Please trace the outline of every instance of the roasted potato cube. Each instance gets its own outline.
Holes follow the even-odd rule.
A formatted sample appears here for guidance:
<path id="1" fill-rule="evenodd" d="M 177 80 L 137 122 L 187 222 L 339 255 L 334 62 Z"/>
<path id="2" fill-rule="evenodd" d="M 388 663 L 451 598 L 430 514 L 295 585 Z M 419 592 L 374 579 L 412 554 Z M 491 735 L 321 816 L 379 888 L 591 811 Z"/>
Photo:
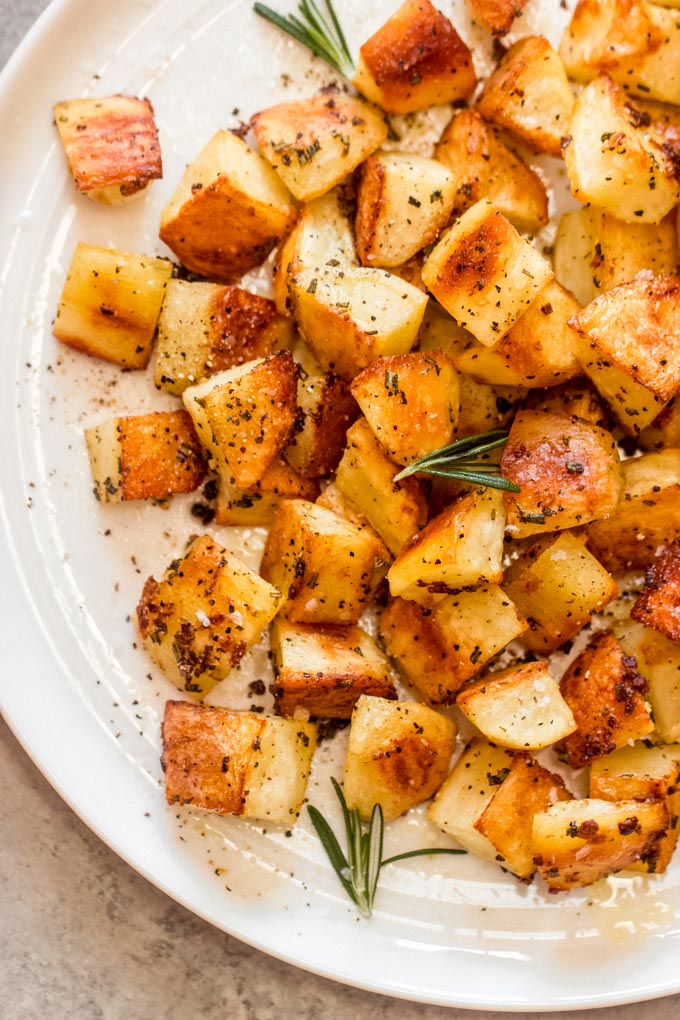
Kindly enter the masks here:
<path id="1" fill-rule="evenodd" d="M 199 436 L 225 482 L 246 490 L 257 483 L 290 440 L 297 422 L 297 371 L 292 355 L 288 351 L 276 353 L 264 359 L 257 359 L 213 375 L 204 382 L 184 390 L 183 401 L 193 420 Z"/>
<path id="2" fill-rule="evenodd" d="M 545 662 L 537 661 L 522 664 L 489 674 L 465 687 L 456 697 L 456 705 L 487 739 L 501 746 L 522 750 L 539 750 L 565 737 L 576 729 L 576 722 Z"/>
<path id="3" fill-rule="evenodd" d="M 680 641 L 680 539 L 676 539 L 662 556 L 652 564 L 646 575 L 644 588 L 638 596 L 630 612 L 631 618 L 677 642 Z"/>
<path id="4" fill-rule="evenodd" d="M 370 266 L 393 267 L 402 265 L 425 246 L 432 243 L 449 221 L 454 204 L 455 186 L 451 173 L 439 162 L 416 155 L 395 152 L 373 154 L 362 166 L 357 198 L 356 235 L 357 250 L 362 264 Z"/>
<path id="5" fill-rule="evenodd" d="M 152 413 L 144 415 L 113 418 L 102 424 L 86 430 L 85 435 L 94 483 L 94 492 L 97 499 L 103 502 L 115 502 L 143 499 L 164 499 L 172 494 L 191 492 L 199 486 L 205 475 L 206 469 L 203 453 L 190 416 L 185 410 Z"/>
<path id="6" fill-rule="evenodd" d="M 562 530 L 611 516 L 617 507 L 621 484 L 619 453 L 610 432 L 571 416 L 530 411 L 520 411 L 515 418 L 501 460 L 501 474 L 521 487 L 520 494 L 506 493 L 507 527 L 513 538 L 524 538 L 533 534 Z"/>
<path id="7" fill-rule="evenodd" d="M 622 464 L 622 495 L 614 513 L 606 520 L 599 520 L 589 525 L 587 531 L 589 549 L 609 572 L 616 573 L 628 569 L 646 569 L 659 551 L 680 535 L 680 517 L 678 513 L 678 501 L 680 497 L 680 449 L 670 449 L 625 460 Z"/>
<path id="8" fill-rule="evenodd" d="M 326 269 L 303 285 L 299 274 L 289 285 L 292 313 L 301 334 L 322 366 L 348 381 L 379 356 L 408 353 L 415 344 L 428 299 L 419 289 L 382 269 L 372 268 L 345 269 L 332 267 Z"/>
<path id="9" fill-rule="evenodd" d="M 444 598 L 430 609 L 415 602 L 397 598 L 391 601 L 381 615 L 380 634 L 387 651 L 411 683 L 434 704 L 451 704 L 463 683 L 481 669 L 485 663 L 526 630 L 526 624 L 511 601 L 498 586 L 491 585 Z"/>
<path id="10" fill-rule="evenodd" d="M 680 330 L 680 278 L 641 273 L 633 280 L 603 294 L 573 316 L 568 322 L 580 339 L 575 348 L 576 355 L 583 368 L 625 429 L 632 434 L 638 433 L 655 419 L 665 404 L 680 391 L 680 353 L 677 346 L 677 337 Z"/>
<path id="11" fill-rule="evenodd" d="M 523 636 L 523 643 L 534 652 L 549 653 L 573 637 L 589 620 L 592 615 L 613 600 L 618 594 L 618 588 L 612 577 L 585 547 L 585 536 L 566 531 L 541 537 L 510 564 L 504 575 L 503 582 L 504 589 L 528 623 L 529 629 Z"/>
<path id="12" fill-rule="evenodd" d="M 232 132 L 219 130 L 187 169 L 161 215 L 160 237 L 188 269 L 224 284 L 233 283 L 250 269 L 262 263 L 272 249 L 282 238 L 295 220 L 295 209 L 288 189 L 264 159 Z"/>
<path id="13" fill-rule="evenodd" d="M 279 592 L 208 535 L 193 539 L 182 557 L 170 564 L 161 581 L 148 577 L 137 608 L 137 625 L 145 647 L 153 662 L 182 690 L 202 698 L 239 663 L 246 651 L 257 641 L 277 612 L 282 598 Z"/>
<path id="14" fill-rule="evenodd" d="M 586 799 L 557 803 L 534 816 L 532 830 L 534 860 L 549 889 L 556 892 L 586 886 L 641 859 L 663 835 L 668 826 L 668 811 L 662 801 L 648 802 L 625 801 L 614 803 L 597 799 Z"/>
<path id="15" fill-rule="evenodd" d="M 415 353 L 379 358 L 360 373 L 352 383 L 350 389 L 373 432 L 393 461 L 405 465 L 451 442 L 458 414 L 459 402 L 458 374 L 449 358 L 440 351 L 432 354 Z"/>
<path id="16" fill-rule="evenodd" d="M 316 717 L 349 719 L 359 696 L 364 695 L 394 699 L 396 694 L 388 661 L 367 633 L 357 626 L 336 627 L 293 624 L 279 617 L 272 627 L 272 645 L 275 679 L 270 687 L 278 714 L 293 717 L 301 709 Z"/>
<path id="17" fill-rule="evenodd" d="M 158 323 L 154 380 L 157 389 L 179 395 L 189 386 L 214 374 L 255 359 L 268 356 L 276 350 L 290 347 L 293 337 L 292 323 L 277 312 L 273 301 L 240 288 L 211 283 L 170 280 Z"/>
<path id="18" fill-rule="evenodd" d="M 502 562 L 505 520 L 503 494 L 497 490 L 487 488 L 462 494 L 450 507 L 435 518 L 401 552 L 387 574 L 392 595 L 428 604 L 434 597 L 454 594 L 464 588 L 499 582 L 503 577 Z"/>
<path id="19" fill-rule="evenodd" d="M 636 623 L 627 620 L 615 629 L 625 655 L 635 657 L 640 672 L 648 683 L 647 697 L 652 707 L 655 726 L 654 739 L 669 742 L 680 741 L 680 648 L 661 634 Z"/>
<path id="20" fill-rule="evenodd" d="M 260 480 L 253 486 L 245 490 L 241 490 L 223 478 L 219 478 L 217 499 L 215 506 L 215 520 L 217 524 L 248 527 L 269 526 L 273 519 L 281 499 L 301 498 L 312 501 L 319 495 L 319 485 L 316 480 L 302 477 L 282 458 L 277 458 L 269 466 Z"/>
<path id="21" fill-rule="evenodd" d="M 486 122 L 476 110 L 468 109 L 458 113 L 448 125 L 435 149 L 435 158 L 448 167 L 453 175 L 456 189 L 453 213 L 458 216 L 481 199 L 487 199 L 519 230 L 534 234 L 548 222 L 548 202 L 546 189 L 539 176 L 505 145 L 499 136 L 498 130 Z"/>
<path id="22" fill-rule="evenodd" d="M 427 0 L 406 0 L 373 36 L 362 45 L 356 67 L 353 82 L 358 91 L 390 113 L 404 114 L 469 97 L 476 87 L 477 79 L 471 52 L 448 19 Z"/>
<path id="23" fill-rule="evenodd" d="M 307 202 L 328 192 L 347 177 L 386 140 L 388 129 L 383 113 L 360 98 L 339 92 L 278 104 L 252 116 L 253 131 L 263 155 L 296 199 Z"/>
<path id="24" fill-rule="evenodd" d="M 571 709 L 577 724 L 577 729 L 563 740 L 560 745 L 571 767 L 580 768 L 626 744 L 630 741 L 643 738 L 653 731 L 654 726 L 649 707 L 643 696 L 649 688 L 646 680 L 639 674 L 635 658 L 625 655 L 613 632 L 605 631 L 599 633 L 571 664 L 562 678 L 560 686 L 562 696 Z"/>
<path id="25" fill-rule="evenodd" d="M 460 392 L 460 410 L 454 438 L 462 438 L 506 426 L 512 418 L 517 401 L 526 394 L 523 389 L 504 387 L 495 387 L 477 381 L 465 375 L 461 375 L 459 380 Z"/>
<path id="26" fill-rule="evenodd" d="M 594 762 L 590 770 L 590 797 L 611 801 L 634 800 L 638 801 L 653 800 L 664 801 L 668 810 L 669 826 L 664 836 L 644 853 L 640 860 L 628 866 L 628 870 L 658 874 L 665 873 L 675 848 L 680 830 L 680 745 L 664 745 L 649 747 L 643 742 L 621 749 Z"/>
<path id="27" fill-rule="evenodd" d="M 676 274 L 680 263 L 677 232 L 674 213 L 669 214 L 657 224 L 641 223 L 627 223 L 591 206 L 563 214 L 556 235 L 553 260 L 557 279 L 574 294 L 581 304 L 587 304 L 601 293 L 632 280 L 642 270 L 650 270 L 656 274 Z"/>
<path id="28" fill-rule="evenodd" d="M 430 819 L 467 849 L 484 859 L 500 864 L 520 877 L 530 879 L 535 869 L 531 841 L 531 827 L 534 813 L 545 810 L 557 801 L 572 798 L 560 777 L 549 772 L 530 756 L 493 745 L 480 738 L 474 738 L 468 745 L 439 791 L 428 811 Z"/>
<path id="29" fill-rule="evenodd" d="M 382 543 L 368 530 L 359 528 L 328 509 L 305 500 L 281 500 L 269 532 L 261 565 L 261 575 L 282 591 L 285 600 L 281 612 L 293 623 L 356 624 L 365 608 L 373 599 L 387 566 L 381 558 L 383 550 Z"/>
<path id="30" fill-rule="evenodd" d="M 641 0 L 579 0 L 560 44 L 559 52 L 569 76 L 580 82 L 587 82 L 600 73 L 605 73 L 633 93 L 671 103 L 680 103 L 680 12 L 665 10 Z"/>
<path id="31" fill-rule="evenodd" d="M 369 820 L 375 803 L 380 803 L 386 821 L 391 821 L 412 807 L 432 797 L 446 776 L 456 737 L 456 728 L 453 722 L 427 706 L 413 702 L 395 701 L 362 695 L 353 710 L 344 775 L 344 793 L 349 809 L 357 808 L 363 820 Z"/>
<path id="32" fill-rule="evenodd" d="M 546 38 L 539 36 L 528 36 L 517 41 L 507 52 L 496 69 L 486 81 L 477 103 L 480 114 L 487 119 L 510 131 L 534 149 L 559 157 L 565 139 L 568 135 L 574 99 L 562 61 Z"/>
<path id="33" fill-rule="evenodd" d="M 316 728 L 313 724 L 290 720 L 267 718 L 251 713 L 191 704 L 186 702 L 167 701 L 162 729 L 163 757 L 167 802 L 171 804 L 188 804 L 224 815 L 232 814 L 289 824 L 296 820 L 303 800 L 316 739 Z"/>
<path id="34" fill-rule="evenodd" d="M 150 358 L 152 344 L 166 288 L 172 274 L 172 265 L 168 260 L 94 246 L 80 242 L 75 250 L 61 295 L 53 329 L 54 336 L 62 342 L 93 357 L 98 357 L 129 369 L 145 368 Z"/>
<path id="35" fill-rule="evenodd" d="M 542 290 L 505 336 L 491 348 L 474 343 L 454 360 L 460 371 L 492 385 L 527 387 L 551 387 L 580 374 L 580 368 L 573 351 L 574 344 L 573 333 L 567 323 L 580 307 L 572 295 L 552 279 Z"/>
<path id="36" fill-rule="evenodd" d="M 470 209 L 451 227 L 434 248 L 423 266 L 422 276 L 427 287 L 452 316 L 486 346 L 493 346 L 513 325 L 552 277 L 551 268 L 529 241 L 519 235 L 511 223 L 486 200 L 482 200 Z"/>
<path id="37" fill-rule="evenodd" d="M 465 0 L 474 19 L 496 36 L 503 36 L 509 32 L 516 17 L 520 16 L 528 0 Z"/>
<path id="38" fill-rule="evenodd" d="M 566 166 L 574 197 L 584 204 L 592 204 L 624 222 L 658 224 L 680 199 L 680 173 L 673 147 L 668 145 L 647 112 L 635 106 L 624 89 L 605 76 L 601 76 L 586 86 L 576 100 L 569 130 L 571 138 L 565 149 Z"/>
<path id="39" fill-rule="evenodd" d="M 145 189 L 152 180 L 162 177 L 162 161 L 153 108 L 149 100 L 123 95 L 108 97 L 75 99 L 54 104 L 54 118 L 77 189 L 95 201 L 107 205 L 118 204 Z"/>
<path id="40" fill-rule="evenodd" d="M 346 383 L 331 373 L 323 373 L 320 368 L 317 374 L 300 373 L 297 395 L 299 422 L 299 428 L 284 454 L 290 465 L 304 477 L 315 478 L 331 474 L 337 467 L 344 450 L 347 430 L 359 415 L 359 409 Z"/>
<path id="41" fill-rule="evenodd" d="M 347 432 L 347 445 L 337 470 L 335 484 L 341 495 L 355 512 L 362 514 L 393 555 L 397 555 L 408 541 L 423 527 L 427 519 L 427 505 L 419 481 L 411 476 L 394 483 L 398 468 L 386 454 L 367 421 L 361 417 Z"/>

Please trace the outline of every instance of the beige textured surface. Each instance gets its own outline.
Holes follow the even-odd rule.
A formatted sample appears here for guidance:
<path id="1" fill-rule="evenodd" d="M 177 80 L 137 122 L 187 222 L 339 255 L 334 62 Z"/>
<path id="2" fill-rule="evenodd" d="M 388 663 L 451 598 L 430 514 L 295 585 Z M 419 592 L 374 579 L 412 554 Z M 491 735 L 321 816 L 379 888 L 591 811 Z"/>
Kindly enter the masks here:
<path id="1" fill-rule="evenodd" d="M 207 925 L 148 884 L 93 835 L 58 797 L 19 746 L 5 725 L 0 721 L 0 771 L 3 789 L 0 813 L 0 1011 L 3 1020 L 181 1020 L 309 1020 L 372 1016 L 372 1020 L 454 1020 L 475 1015 L 481 1019 L 495 1014 L 420 1006 L 358 991 L 301 972 L 269 958 Z M 45 5 L 44 0 L 0 0 L 0 65 L 4 62 Z M 577 1020 L 596 1017 L 600 1020 L 673 1020 L 680 1015 L 680 995 L 647 1004 L 569 1014 Z"/>

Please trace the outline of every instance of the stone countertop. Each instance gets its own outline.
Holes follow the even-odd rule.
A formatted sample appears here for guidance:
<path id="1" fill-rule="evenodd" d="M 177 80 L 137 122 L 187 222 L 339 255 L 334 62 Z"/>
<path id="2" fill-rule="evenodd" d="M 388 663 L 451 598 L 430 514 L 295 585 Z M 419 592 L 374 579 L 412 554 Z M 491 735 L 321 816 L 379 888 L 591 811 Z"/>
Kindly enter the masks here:
<path id="1" fill-rule="evenodd" d="M 0 722 L 0 767 L 3 809 L 0 818 L 0 886 L 3 894 L 0 927 L 0 1011 L 5 1020 L 148 1020 L 168 1020 L 289 1020 L 334 1019 L 371 1014 L 374 1020 L 453 1020 L 473 1015 L 468 1011 L 417 1005 L 352 989 L 300 971 L 268 957 L 217 930 L 179 906 L 137 874 L 94 835 L 59 798 L 21 748 L 4 723 Z M 0 67 L 46 5 L 45 0 L 0 0 Z M 680 1016 L 680 995 L 651 1003 L 572 1013 L 573 1020 L 639 1020 L 639 1016 L 669 1020 Z M 546 1019 L 564 1014 L 544 1013 Z M 484 1012 L 479 1018 L 498 1015 Z"/>

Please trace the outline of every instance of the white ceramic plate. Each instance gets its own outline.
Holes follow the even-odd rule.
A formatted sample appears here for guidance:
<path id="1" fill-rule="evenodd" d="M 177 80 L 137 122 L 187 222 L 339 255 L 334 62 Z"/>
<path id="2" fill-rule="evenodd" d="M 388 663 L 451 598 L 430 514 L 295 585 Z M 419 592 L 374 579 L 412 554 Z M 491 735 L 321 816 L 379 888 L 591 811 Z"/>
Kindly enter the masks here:
<path id="1" fill-rule="evenodd" d="M 5 648 L 2 682 L 5 716 L 37 764 L 74 809 L 112 848 L 168 894 L 225 931 L 294 964 L 366 989 L 436 1003 L 501 1010 L 566 1009 L 638 1000 L 679 991 L 680 887 L 678 865 L 658 879 L 616 878 L 570 897 L 549 897 L 470 857 L 421 860 L 386 870 L 372 921 L 359 920 L 340 889 L 304 819 L 294 833 L 165 808 L 161 786 L 158 719 L 171 685 L 151 671 L 129 621 L 144 577 L 161 571 L 198 525 L 182 499 L 166 511 L 153 506 L 97 507 L 93 498 L 81 431 L 112 414 L 168 406 L 143 374 L 127 374 L 56 346 L 49 329 L 66 268 L 77 240 L 152 253 L 162 250 L 156 236 L 159 213 L 183 168 L 213 132 L 283 97 L 307 94 L 333 77 L 252 14 L 246 0 L 60 0 L 51 6 L 3 74 L 0 92 L 0 136 L 5 141 L 0 176 L 0 320 L 3 325 L 0 388 L 3 571 L 0 582 Z M 130 207 L 104 210 L 75 195 L 51 121 L 51 106 L 56 100 L 118 91 L 149 94 L 157 112 L 166 176 Z M 339 0 L 354 49 L 394 6 L 390 0 Z M 522 31 L 543 30 L 556 41 L 567 16 L 555 0 L 530 0 Z M 442 840 L 417 813 L 391 828 L 389 848 Z M 328 778 L 337 749 L 327 744 L 318 754 L 309 794 L 316 803 L 327 804 Z M 249 704 L 242 688 L 267 666 L 260 648 L 241 677 L 225 684 L 224 703 Z M 262 536 L 218 531 L 218 536 L 255 561 Z M 461 3 L 455 5 L 457 24 L 466 25 Z M 475 45 L 481 35 L 464 29 Z"/>

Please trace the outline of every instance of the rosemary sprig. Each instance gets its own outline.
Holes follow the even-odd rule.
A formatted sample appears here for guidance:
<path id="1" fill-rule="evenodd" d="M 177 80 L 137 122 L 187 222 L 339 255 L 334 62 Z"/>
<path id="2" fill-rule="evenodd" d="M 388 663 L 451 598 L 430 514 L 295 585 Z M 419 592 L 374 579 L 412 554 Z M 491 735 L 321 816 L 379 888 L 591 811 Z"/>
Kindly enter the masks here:
<path id="1" fill-rule="evenodd" d="M 307 47 L 312 53 L 326 62 L 341 75 L 351 80 L 354 72 L 354 62 L 345 37 L 331 0 L 323 0 L 327 12 L 325 16 L 314 0 L 301 0 L 298 6 L 299 17 L 293 14 L 284 17 L 264 4 L 257 2 L 253 5 L 255 12 Z"/>
<path id="2" fill-rule="evenodd" d="M 374 805 L 368 829 L 365 833 L 358 810 L 348 808 L 342 789 L 333 777 L 332 782 L 342 809 L 347 847 L 347 855 L 341 849 L 338 839 L 325 818 L 316 808 L 310 805 L 308 809 L 314 827 L 343 888 L 364 916 L 370 917 L 382 867 L 399 861 L 418 856 L 438 854 L 465 854 L 465 850 L 444 848 L 427 848 L 405 852 L 386 859 L 382 857 L 383 848 L 384 820 L 382 810 L 379 804 Z"/>
<path id="3" fill-rule="evenodd" d="M 478 459 L 488 452 L 502 446 L 507 442 L 508 434 L 506 430 L 499 429 L 461 439 L 428 454 L 408 465 L 393 478 L 395 482 L 414 474 L 419 473 L 448 478 L 469 483 L 512 492 L 520 492 L 520 486 L 500 474 L 500 464 Z"/>

